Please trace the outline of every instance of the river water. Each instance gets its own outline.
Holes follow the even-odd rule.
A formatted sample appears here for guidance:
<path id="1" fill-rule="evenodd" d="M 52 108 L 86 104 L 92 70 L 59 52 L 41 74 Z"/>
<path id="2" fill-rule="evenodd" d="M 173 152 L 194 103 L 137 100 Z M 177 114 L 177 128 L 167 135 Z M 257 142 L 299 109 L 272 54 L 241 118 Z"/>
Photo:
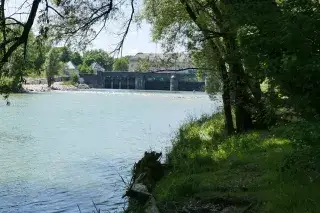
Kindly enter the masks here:
<path id="1" fill-rule="evenodd" d="M 170 140 L 179 126 L 190 117 L 197 117 L 204 113 L 213 113 L 221 103 L 210 101 L 207 95 L 203 93 L 175 93 L 161 92 L 96 90 L 77 92 L 61 92 L 15 95 L 11 97 L 11 106 L 5 106 L 4 100 L 0 102 L 0 212 L 24 213 L 78 212 L 78 204 L 82 212 L 93 212 L 93 200 L 101 210 L 113 212 L 121 211 L 126 201 L 120 198 L 124 191 L 124 184 L 121 179 L 120 174 L 125 180 L 129 179 L 131 167 L 135 161 L 139 160 L 146 150 L 165 151 L 170 145 Z"/>

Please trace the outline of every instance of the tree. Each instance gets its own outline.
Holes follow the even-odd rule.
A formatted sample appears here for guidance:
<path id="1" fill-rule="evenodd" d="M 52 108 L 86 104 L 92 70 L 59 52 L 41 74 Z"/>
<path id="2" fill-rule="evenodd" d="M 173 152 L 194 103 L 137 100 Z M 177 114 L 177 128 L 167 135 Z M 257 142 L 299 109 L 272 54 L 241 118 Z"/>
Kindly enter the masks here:
<path id="1" fill-rule="evenodd" d="M 67 48 L 69 47 L 64 47 L 60 48 L 60 61 L 64 62 L 62 63 L 66 63 L 70 61 L 71 61 L 71 53 L 69 49 Z"/>
<path id="2" fill-rule="evenodd" d="M 215 54 L 210 55 L 211 59 L 216 62 L 219 62 L 220 66 L 216 66 L 217 69 L 211 68 L 212 72 L 207 72 L 208 75 L 218 72 L 225 89 L 223 97 L 226 125 L 226 129 L 229 133 L 233 133 L 233 121 L 231 111 L 231 107 L 230 92 L 229 92 L 231 84 L 227 72 L 225 57 L 224 45 L 219 38 L 224 34 L 216 31 L 217 25 L 207 15 L 215 14 L 211 12 L 217 12 L 215 2 L 207 3 L 208 6 L 202 8 L 196 8 L 201 14 L 201 18 L 197 16 L 198 12 L 195 12 L 190 3 L 196 7 L 198 7 L 195 1 L 188 2 L 184 1 L 178 1 L 166 0 L 162 1 L 152 0 L 147 0 L 144 5 L 144 11 L 142 17 L 148 20 L 153 25 L 153 38 L 157 40 L 164 40 L 171 49 L 176 42 L 183 44 L 187 38 L 189 41 L 189 49 L 199 49 L 202 51 L 206 49 Z M 245 122 L 243 119 L 241 126 L 239 121 L 238 123 L 238 131 L 242 131 Z M 207 10 L 210 5 L 214 8 L 210 12 L 206 11 L 202 11 L 203 9 Z M 239 101 L 237 105 L 241 108 Z M 176 16 L 172 17 L 173 12 Z M 250 126 L 250 120 L 247 125 Z M 218 17 L 220 14 L 218 9 L 218 11 Z"/>
<path id="3" fill-rule="evenodd" d="M 102 66 L 106 71 L 111 71 L 113 68 L 113 58 L 108 55 L 108 53 L 101 49 L 97 50 L 92 50 L 84 52 L 83 57 L 83 64 L 87 65 L 85 66 L 90 66 L 95 62 Z"/>
<path id="4" fill-rule="evenodd" d="M 71 58 L 71 62 L 75 65 L 78 66 L 83 63 L 83 61 L 81 55 L 77 52 L 73 52 L 70 57 Z"/>
<path id="5" fill-rule="evenodd" d="M 134 9 L 134 0 L 129 0 L 125 1 L 117 2 L 114 0 L 101 1 L 103 0 L 93 1 L 70 1 L 26 0 L 18 6 L 16 11 L 8 12 L 7 4 L 7 0 L 1 0 L 0 5 L 0 70 L 1 74 L 6 75 L 6 65 L 15 51 L 22 47 L 25 57 L 28 50 L 28 38 L 35 21 L 36 15 L 38 15 L 39 30 L 37 38 L 37 42 L 44 42 L 49 39 L 50 41 L 63 42 L 79 47 L 85 47 L 105 28 L 106 22 L 114 19 L 119 20 L 119 13 L 123 17 L 122 10 L 127 8 L 127 1 L 131 10 L 129 18 L 124 18 L 124 25 L 119 32 L 122 36 L 114 51 L 120 51 L 133 19 Z M 93 27 L 100 27 L 100 30 L 94 32 Z M 20 13 L 24 10 L 28 12 L 23 12 L 23 17 Z M 19 30 L 14 28 L 19 25 Z"/>
<path id="6" fill-rule="evenodd" d="M 47 56 L 45 64 L 45 68 L 48 85 L 50 87 L 54 81 L 54 76 L 58 74 L 58 72 L 61 67 L 60 58 L 61 56 L 59 50 L 60 49 L 52 48 L 49 52 Z"/>
<path id="7" fill-rule="evenodd" d="M 146 72 L 150 71 L 151 65 L 151 63 L 149 59 L 140 59 L 137 61 L 137 65 L 135 71 L 138 72 Z"/>
<path id="8" fill-rule="evenodd" d="M 113 69 L 113 71 L 128 71 L 129 67 L 129 62 L 128 58 L 118 58 L 114 60 Z"/>
<path id="9" fill-rule="evenodd" d="M 78 67 L 80 73 L 85 73 L 92 74 L 93 73 L 93 69 L 89 66 L 88 65 L 83 63 L 84 64 L 80 64 Z"/>
<path id="10" fill-rule="evenodd" d="M 227 132 L 232 132 L 232 124 L 231 103 L 235 110 L 235 119 L 237 132 L 245 131 L 266 122 L 266 117 L 265 98 L 262 93 L 260 85 L 266 78 L 265 65 L 265 61 L 260 60 L 269 58 L 279 60 L 273 56 L 281 55 L 280 46 L 272 45 L 268 51 L 261 50 L 261 41 L 259 46 L 259 39 L 254 40 L 252 35 L 260 37 L 256 35 L 267 35 L 269 42 L 275 40 L 271 33 L 276 29 L 283 29 L 274 23 L 281 22 L 281 18 L 278 14 L 281 10 L 277 4 L 272 0 L 254 1 L 256 0 L 244 1 L 215 1 L 207 0 L 203 1 L 193 0 L 189 1 L 183 0 L 178 1 L 166 0 L 162 1 L 156 0 L 145 0 L 142 17 L 148 20 L 153 25 L 153 38 L 156 40 L 162 40 L 172 49 L 175 43 L 185 44 L 187 39 L 189 50 L 204 51 L 210 55 L 211 59 L 207 58 L 207 62 L 213 61 L 216 65 L 206 74 L 214 73 L 218 73 L 223 84 L 223 97 L 226 126 Z M 256 42 L 257 53 L 249 50 L 253 45 L 246 44 L 244 37 L 252 44 Z M 174 17 L 170 14 L 176 14 Z M 264 69 L 255 69 L 259 67 Z M 266 42 L 264 45 L 269 46 Z"/>

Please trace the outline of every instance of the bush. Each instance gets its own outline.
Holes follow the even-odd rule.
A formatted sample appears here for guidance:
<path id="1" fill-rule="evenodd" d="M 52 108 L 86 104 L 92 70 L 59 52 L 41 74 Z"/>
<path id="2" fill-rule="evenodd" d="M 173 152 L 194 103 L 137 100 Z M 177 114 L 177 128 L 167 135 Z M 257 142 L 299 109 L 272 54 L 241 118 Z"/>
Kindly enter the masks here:
<path id="1" fill-rule="evenodd" d="M 72 73 L 71 78 L 71 82 L 76 85 L 77 84 L 79 83 L 79 77 L 77 73 Z"/>

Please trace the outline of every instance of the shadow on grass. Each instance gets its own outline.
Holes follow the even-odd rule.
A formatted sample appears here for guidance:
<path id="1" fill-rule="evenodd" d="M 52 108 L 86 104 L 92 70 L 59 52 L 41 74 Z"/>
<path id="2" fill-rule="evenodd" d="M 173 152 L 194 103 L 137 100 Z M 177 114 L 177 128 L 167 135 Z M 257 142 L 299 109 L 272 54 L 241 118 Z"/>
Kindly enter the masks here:
<path id="1" fill-rule="evenodd" d="M 170 201 L 175 201 L 187 199 L 213 200 L 227 198 L 249 200 L 256 203 L 255 207 L 250 210 L 254 212 L 320 212 L 318 191 L 320 190 L 320 122 L 302 122 L 291 124 L 283 124 L 274 127 L 267 131 L 255 131 L 245 134 L 228 137 L 223 134 L 223 117 L 220 113 L 212 116 L 205 116 L 198 120 L 193 120 L 182 126 L 173 142 L 173 147 L 167 158 L 167 162 L 173 166 L 173 171 L 158 184 L 155 191 L 156 197 L 162 207 L 169 205 Z"/>

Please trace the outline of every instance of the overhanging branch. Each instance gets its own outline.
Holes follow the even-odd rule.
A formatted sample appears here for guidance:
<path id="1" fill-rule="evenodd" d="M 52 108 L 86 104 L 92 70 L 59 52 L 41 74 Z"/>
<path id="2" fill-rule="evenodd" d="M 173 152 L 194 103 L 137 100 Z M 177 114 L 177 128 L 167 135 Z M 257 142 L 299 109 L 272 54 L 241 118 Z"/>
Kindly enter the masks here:
<path id="1" fill-rule="evenodd" d="M 9 57 L 10 57 L 15 50 L 21 45 L 25 43 L 26 45 L 30 31 L 35 19 L 38 8 L 41 1 L 42 0 L 34 0 L 29 14 L 27 22 L 25 23 L 23 31 L 20 37 L 17 38 L 17 39 L 10 48 L 6 51 L 1 60 L 0 65 L 0 70 L 6 62 L 8 62 Z"/>
<path id="2" fill-rule="evenodd" d="M 118 44 L 116 48 L 113 52 L 116 52 L 121 50 L 123 46 L 123 45 L 128 33 L 133 20 L 133 18 L 135 11 L 134 4 L 134 0 L 131 0 L 131 14 L 129 20 L 126 22 L 128 23 L 126 27 L 126 30 L 124 32 L 121 40 Z"/>
<path id="3" fill-rule="evenodd" d="M 226 34 L 224 33 L 218 32 L 211 30 L 207 27 L 200 23 L 199 22 L 198 18 L 196 14 L 193 10 L 190 5 L 187 1 L 188 0 L 180 0 L 180 1 L 186 8 L 186 10 L 193 22 L 197 25 L 200 30 L 204 35 L 206 39 L 218 38 L 226 36 Z"/>

